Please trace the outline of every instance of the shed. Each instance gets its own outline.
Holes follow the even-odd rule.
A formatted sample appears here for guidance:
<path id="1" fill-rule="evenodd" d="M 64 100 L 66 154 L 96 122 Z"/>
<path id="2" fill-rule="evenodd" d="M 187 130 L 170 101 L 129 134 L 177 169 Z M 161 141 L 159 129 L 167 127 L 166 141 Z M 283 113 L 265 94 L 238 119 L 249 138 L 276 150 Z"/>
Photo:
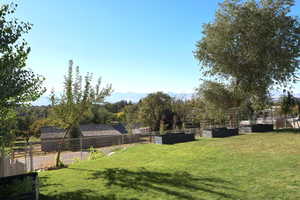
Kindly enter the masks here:
<path id="1" fill-rule="evenodd" d="M 115 145 L 119 143 L 122 135 L 122 133 L 113 126 L 105 124 L 86 124 L 84 125 L 80 125 L 81 135 L 82 133 L 82 138 L 72 138 L 66 137 L 62 146 L 62 150 L 69 150 L 76 151 L 82 149 L 80 148 L 86 149 L 92 147 L 97 148 L 99 147 Z M 65 130 L 60 128 L 54 127 L 48 127 L 50 126 L 41 128 L 41 145 L 42 151 L 49 152 L 53 151 L 57 151 L 59 144 L 62 140 L 65 134 Z"/>

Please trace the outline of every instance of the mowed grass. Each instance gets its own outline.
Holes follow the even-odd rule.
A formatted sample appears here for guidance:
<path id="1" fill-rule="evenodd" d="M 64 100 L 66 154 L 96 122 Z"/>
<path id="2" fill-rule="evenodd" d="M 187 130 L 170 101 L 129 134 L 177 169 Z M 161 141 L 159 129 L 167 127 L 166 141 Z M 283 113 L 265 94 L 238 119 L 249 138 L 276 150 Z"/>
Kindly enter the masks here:
<path id="1" fill-rule="evenodd" d="M 259 133 L 261 134 L 244 135 L 221 139 L 201 139 L 194 142 L 171 145 L 158 145 L 152 144 L 138 145 L 119 151 L 111 156 L 92 161 L 83 161 L 72 165 L 65 169 L 43 172 L 39 174 L 41 183 L 40 191 L 42 200 L 59 199 L 82 200 L 88 199 L 95 200 L 160 200 L 179 199 L 186 200 L 221 199 L 253 199 L 270 200 L 289 199 L 293 200 L 300 199 L 300 134 L 286 133 Z"/>

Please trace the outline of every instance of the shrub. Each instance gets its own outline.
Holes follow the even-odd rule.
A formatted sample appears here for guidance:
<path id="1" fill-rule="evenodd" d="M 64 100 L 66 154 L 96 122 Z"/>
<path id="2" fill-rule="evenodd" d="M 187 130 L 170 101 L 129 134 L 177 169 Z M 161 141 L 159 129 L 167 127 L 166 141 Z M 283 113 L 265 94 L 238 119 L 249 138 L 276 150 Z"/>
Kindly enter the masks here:
<path id="1" fill-rule="evenodd" d="M 89 149 L 90 154 L 88 159 L 91 160 L 96 160 L 105 156 L 106 155 L 102 152 L 97 150 L 92 147 Z"/>

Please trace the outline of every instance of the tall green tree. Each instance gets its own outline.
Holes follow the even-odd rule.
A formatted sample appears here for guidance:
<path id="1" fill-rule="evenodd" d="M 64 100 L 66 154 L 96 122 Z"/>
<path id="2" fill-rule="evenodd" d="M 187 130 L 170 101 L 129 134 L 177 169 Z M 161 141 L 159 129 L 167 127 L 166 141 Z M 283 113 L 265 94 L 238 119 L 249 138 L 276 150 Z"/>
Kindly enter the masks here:
<path id="1" fill-rule="evenodd" d="M 298 18 L 290 15 L 290 9 L 294 4 L 294 0 L 225 0 L 220 6 L 216 13 L 214 21 L 203 26 L 203 38 L 196 44 L 195 57 L 200 61 L 203 76 L 218 78 L 226 83 L 233 83 L 243 91 L 249 93 L 249 96 L 256 96 L 260 98 L 264 98 L 271 87 L 276 85 L 280 87 L 287 88 L 289 84 L 296 80 L 299 67 L 300 45 L 300 26 Z"/>
<path id="2" fill-rule="evenodd" d="M 191 101 L 178 98 L 172 100 L 172 104 L 171 106 L 173 114 L 173 129 L 181 128 L 183 127 L 183 123 L 187 122 L 191 123 L 190 115 L 192 114 L 193 108 Z"/>
<path id="3" fill-rule="evenodd" d="M 112 88 L 110 84 L 104 87 L 101 87 L 101 78 L 99 78 L 97 83 L 94 87 L 92 84 L 92 74 L 89 73 L 83 78 L 79 71 L 79 67 L 77 65 L 74 76 L 73 64 L 72 59 L 69 63 L 69 67 L 67 75 L 65 77 L 64 88 L 64 92 L 61 97 L 57 97 L 53 91 L 51 96 L 52 106 L 52 110 L 50 114 L 49 120 L 50 124 L 58 126 L 65 129 L 65 134 L 63 139 L 67 136 L 76 138 L 80 136 L 79 124 L 82 119 L 92 106 L 92 105 L 97 104 L 103 103 L 105 97 L 109 96 L 112 92 Z M 57 156 L 56 165 L 60 165 L 60 147 Z"/>
<path id="4" fill-rule="evenodd" d="M 141 101 L 139 105 L 139 118 L 141 122 L 148 126 L 154 131 L 158 131 L 160 127 L 161 120 L 167 120 L 171 111 L 172 98 L 169 95 L 162 92 L 156 92 L 158 93 L 154 93 L 150 94 Z"/>
<path id="5" fill-rule="evenodd" d="M 25 106 L 27 107 L 23 107 L 16 109 L 16 125 L 15 130 L 16 136 L 20 136 L 24 138 L 28 142 L 31 136 L 32 137 L 33 136 L 38 137 L 40 134 L 39 130 L 36 129 L 36 125 L 41 123 L 35 121 L 43 121 L 46 117 L 48 113 L 48 107 L 46 106 Z"/>
<path id="6" fill-rule="evenodd" d="M 32 25 L 28 23 L 17 20 L 13 16 L 17 6 L 16 4 L 2 4 L 0 7 L 0 120 L 2 125 L 6 120 L 11 121 L 13 115 L 12 113 L 12 109 L 25 103 L 28 103 L 37 99 L 45 91 L 42 85 L 43 78 L 33 73 L 30 69 L 26 68 L 26 61 L 30 52 L 30 48 L 25 40 L 24 41 L 23 35 L 27 33 L 31 29 Z M 5 139 L 4 135 L 7 135 L 7 130 L 3 129 L 6 133 L 0 133 L 4 141 Z"/>
<path id="7" fill-rule="evenodd" d="M 239 106 L 242 100 L 242 97 L 235 93 L 235 91 L 233 88 L 222 83 L 215 82 L 211 81 L 205 81 L 197 90 L 197 95 L 201 98 L 205 99 L 206 102 L 214 106 L 216 108 L 214 109 L 219 109 L 223 112 L 227 110 L 226 109 L 230 108 L 237 107 Z"/>
<path id="8" fill-rule="evenodd" d="M 287 116 L 290 114 L 292 114 L 293 108 L 297 103 L 297 102 L 294 96 L 289 92 L 287 92 L 287 95 L 282 96 L 280 100 L 280 110 L 283 115 L 284 115 L 285 119 L 285 127 L 287 127 Z"/>
<path id="9" fill-rule="evenodd" d="M 139 108 L 138 104 L 131 104 L 133 105 L 128 105 L 123 108 L 123 111 L 124 113 L 122 121 L 126 124 L 126 127 L 129 133 L 132 133 L 132 130 L 136 127 L 134 127 L 138 122 L 139 124 L 138 112 L 138 108 Z"/>
<path id="10" fill-rule="evenodd" d="M 123 100 L 113 103 L 107 103 L 106 102 L 105 107 L 109 112 L 116 113 L 121 112 L 124 108 L 124 107 L 128 105 L 132 105 L 132 102 L 130 101 Z"/>
<path id="11" fill-rule="evenodd" d="M 102 105 L 95 104 L 91 106 L 89 112 L 88 112 L 82 117 L 81 124 L 95 123 L 98 124 L 109 124 L 113 123 L 116 119 L 117 118 L 115 113 L 113 113 L 108 110 Z"/>
<path id="12" fill-rule="evenodd" d="M 215 82 L 211 81 L 204 81 L 197 90 L 197 96 L 202 104 L 202 116 L 199 116 L 204 120 L 214 120 L 219 123 L 227 119 L 229 110 L 240 106 L 243 101 L 243 95 L 236 90 L 230 85 L 229 86 L 222 83 Z"/>

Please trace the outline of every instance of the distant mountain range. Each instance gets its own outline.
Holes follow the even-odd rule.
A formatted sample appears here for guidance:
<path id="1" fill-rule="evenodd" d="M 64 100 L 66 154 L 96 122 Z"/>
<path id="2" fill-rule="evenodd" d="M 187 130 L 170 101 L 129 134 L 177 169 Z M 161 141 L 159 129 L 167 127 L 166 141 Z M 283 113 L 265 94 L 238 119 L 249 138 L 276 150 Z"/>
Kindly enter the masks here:
<path id="1" fill-rule="evenodd" d="M 128 92 L 115 92 L 110 96 L 105 99 L 106 102 L 114 103 L 123 100 L 131 101 L 134 103 L 138 102 L 141 99 L 147 96 L 150 93 L 146 93 Z M 36 101 L 31 104 L 38 106 L 45 105 L 49 105 L 50 103 L 49 96 L 45 95 L 41 97 Z M 171 95 L 170 96 L 179 98 L 184 99 L 191 99 L 193 95 L 192 93 L 182 93 L 168 92 L 167 94 Z M 272 96 L 274 100 L 278 100 L 282 94 L 282 93 L 277 91 L 273 91 L 272 94 Z M 296 97 L 300 97 L 300 93 L 294 93 L 296 94 L 292 94 Z"/>
<path id="2" fill-rule="evenodd" d="M 114 103 L 123 100 L 131 101 L 134 103 L 138 102 L 141 99 L 147 96 L 150 93 L 141 93 L 129 92 L 125 93 L 119 92 L 115 92 L 110 96 L 105 99 L 106 102 Z M 44 95 L 39 98 L 39 99 L 32 103 L 32 104 L 36 106 L 49 105 L 50 103 L 50 101 L 49 96 L 45 95 Z M 169 92 L 166 94 L 168 94 L 173 97 L 185 99 L 189 99 L 191 98 L 193 94 L 191 93 L 179 93 Z"/>

